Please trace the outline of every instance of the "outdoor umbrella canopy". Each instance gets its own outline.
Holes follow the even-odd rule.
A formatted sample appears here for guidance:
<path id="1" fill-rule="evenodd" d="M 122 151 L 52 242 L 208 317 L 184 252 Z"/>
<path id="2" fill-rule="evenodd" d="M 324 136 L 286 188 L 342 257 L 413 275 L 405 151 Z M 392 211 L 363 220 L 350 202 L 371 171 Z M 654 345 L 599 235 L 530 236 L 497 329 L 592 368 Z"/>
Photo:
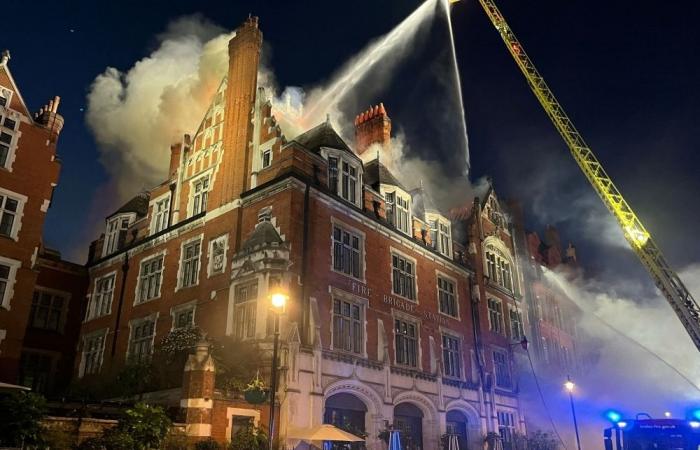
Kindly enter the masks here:
<path id="1" fill-rule="evenodd" d="M 26 391 L 31 391 L 31 388 L 25 386 L 17 385 L 1 382 L 0 383 L 0 392 L 5 392 Z"/>
<path id="2" fill-rule="evenodd" d="M 389 445 L 389 450 L 400 450 L 402 449 L 400 439 L 399 431 L 397 430 L 392 430 L 391 432 L 390 430 Z"/>
<path id="3" fill-rule="evenodd" d="M 458 440 L 458 436 L 454 434 L 449 435 L 448 444 L 448 450 L 460 450 L 459 442 Z"/>
<path id="4" fill-rule="evenodd" d="M 288 437 L 292 439 L 296 439 L 308 441 L 325 441 L 348 442 L 364 442 L 364 439 L 342 430 L 332 425 L 326 424 L 306 429 L 298 429 L 290 431 Z"/>

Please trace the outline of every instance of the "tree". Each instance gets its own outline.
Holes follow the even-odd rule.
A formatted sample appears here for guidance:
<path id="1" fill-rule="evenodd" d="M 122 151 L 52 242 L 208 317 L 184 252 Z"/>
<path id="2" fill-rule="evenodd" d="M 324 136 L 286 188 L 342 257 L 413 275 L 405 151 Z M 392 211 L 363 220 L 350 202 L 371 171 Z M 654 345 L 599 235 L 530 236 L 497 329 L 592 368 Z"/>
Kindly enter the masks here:
<path id="1" fill-rule="evenodd" d="M 144 450 L 158 448 L 170 429 L 171 423 L 162 407 L 156 406 L 151 406 L 144 403 L 137 403 L 134 407 L 126 410 L 126 415 L 119 423 L 116 429 L 129 435 L 133 440 L 136 448 Z"/>
<path id="2" fill-rule="evenodd" d="M 229 450 L 266 450 L 268 447 L 268 438 L 266 433 L 261 428 L 250 426 L 237 432 L 233 437 L 229 446 Z"/>
<path id="3" fill-rule="evenodd" d="M 21 447 L 28 445 L 40 445 L 43 441 L 43 435 L 44 429 L 41 424 L 41 420 L 46 416 L 47 410 L 46 400 L 43 396 L 29 392 L 18 392 L 7 397 L 0 402 L 0 441 L 5 445 Z"/>

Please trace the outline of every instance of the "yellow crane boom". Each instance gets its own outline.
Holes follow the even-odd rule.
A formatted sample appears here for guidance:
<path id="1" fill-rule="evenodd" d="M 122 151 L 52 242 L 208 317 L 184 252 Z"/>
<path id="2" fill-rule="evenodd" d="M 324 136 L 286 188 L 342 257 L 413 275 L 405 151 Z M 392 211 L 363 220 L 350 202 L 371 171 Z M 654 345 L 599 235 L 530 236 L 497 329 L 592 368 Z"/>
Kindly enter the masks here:
<path id="1" fill-rule="evenodd" d="M 493 0 L 478 0 L 488 17 L 499 33 L 510 53 L 526 78 L 531 89 L 565 142 L 580 168 L 607 208 L 614 216 L 621 227 L 625 237 L 656 284 L 676 313 L 696 347 L 700 350 L 700 307 L 673 269 L 668 264 L 661 251 L 637 216 L 617 188 L 553 94 L 503 17 Z"/>

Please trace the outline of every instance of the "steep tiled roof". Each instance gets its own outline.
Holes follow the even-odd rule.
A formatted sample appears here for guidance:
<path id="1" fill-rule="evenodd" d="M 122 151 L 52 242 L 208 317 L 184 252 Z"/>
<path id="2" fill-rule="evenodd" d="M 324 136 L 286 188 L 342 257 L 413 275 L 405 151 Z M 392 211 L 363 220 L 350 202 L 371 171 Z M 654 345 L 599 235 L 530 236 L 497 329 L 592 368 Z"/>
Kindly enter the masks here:
<path id="1" fill-rule="evenodd" d="M 150 193 L 146 192 L 142 192 L 136 196 L 131 199 L 117 210 L 108 216 L 107 217 L 108 219 L 116 215 L 124 213 L 136 213 L 138 217 L 142 217 L 146 215 L 148 211 L 148 206 L 150 198 Z"/>
<path id="2" fill-rule="evenodd" d="M 399 181 L 384 165 L 380 163 L 378 159 L 376 159 L 371 161 L 364 166 L 364 177 L 365 183 L 378 190 L 380 184 L 394 185 L 404 190 L 407 190 Z"/>
<path id="3" fill-rule="evenodd" d="M 253 231 L 241 245 L 242 250 L 251 250 L 260 246 L 267 246 L 275 244 L 282 244 L 283 241 L 273 224 L 269 222 L 260 222 Z"/>
<path id="4" fill-rule="evenodd" d="M 425 189 L 422 186 L 411 191 L 410 193 L 412 197 L 412 207 L 414 214 L 422 218 L 424 218 L 425 213 L 433 213 L 442 215 L 442 212 L 437 208 L 432 199 Z"/>
<path id="5" fill-rule="evenodd" d="M 333 128 L 329 121 L 327 121 L 305 132 L 293 139 L 295 141 L 312 151 L 316 152 L 322 147 L 328 147 L 347 151 L 354 154 L 348 145 L 343 140 Z"/>
<path id="6" fill-rule="evenodd" d="M 470 217 L 474 204 L 472 203 L 467 203 L 461 206 L 452 208 L 448 214 L 448 218 L 453 221 L 460 221 L 468 219 Z"/>

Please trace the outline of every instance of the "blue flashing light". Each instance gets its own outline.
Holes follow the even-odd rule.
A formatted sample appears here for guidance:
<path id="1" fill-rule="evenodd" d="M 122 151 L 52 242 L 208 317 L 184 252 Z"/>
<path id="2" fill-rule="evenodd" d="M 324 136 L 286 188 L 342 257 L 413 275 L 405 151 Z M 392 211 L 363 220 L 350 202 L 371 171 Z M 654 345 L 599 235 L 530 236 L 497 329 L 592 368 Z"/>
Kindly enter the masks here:
<path id="1" fill-rule="evenodd" d="M 696 409 L 696 410 L 691 411 L 690 415 L 691 415 L 692 418 L 700 421 L 700 409 Z"/>
<path id="2" fill-rule="evenodd" d="M 606 416 L 611 422 L 615 423 L 619 422 L 622 417 L 621 414 L 613 410 L 606 412 Z"/>
<path id="3" fill-rule="evenodd" d="M 627 422 L 623 421 L 619 421 L 618 423 L 617 421 L 617 426 L 620 428 L 625 428 L 627 426 Z"/>
<path id="4" fill-rule="evenodd" d="M 690 427 L 695 429 L 700 428 L 700 422 L 696 421 L 689 421 L 689 423 Z"/>

